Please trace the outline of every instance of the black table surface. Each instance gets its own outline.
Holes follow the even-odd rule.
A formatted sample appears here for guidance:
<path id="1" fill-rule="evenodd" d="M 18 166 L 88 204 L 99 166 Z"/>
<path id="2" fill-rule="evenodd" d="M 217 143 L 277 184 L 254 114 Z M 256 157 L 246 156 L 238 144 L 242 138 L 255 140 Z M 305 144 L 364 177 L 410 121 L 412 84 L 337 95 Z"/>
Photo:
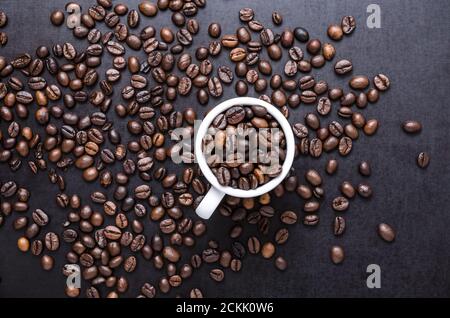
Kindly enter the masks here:
<path id="1" fill-rule="evenodd" d="M 446 0 L 434 1 L 377 1 L 381 9 L 381 29 L 369 29 L 366 25 L 368 0 L 330 1 L 258 1 L 209 1 L 205 9 L 199 11 L 197 18 L 201 23 L 201 30 L 193 45 L 208 44 L 207 25 L 214 21 L 221 22 L 223 34 L 234 32 L 239 25 L 238 10 L 249 5 L 255 9 L 257 19 L 271 25 L 271 12 L 276 9 L 284 16 L 283 26 L 273 28 L 279 32 L 285 27 L 304 26 L 312 36 L 327 41 L 326 30 L 329 23 L 338 23 L 343 15 L 355 15 L 358 25 L 354 34 L 335 44 L 337 51 L 336 59 L 349 57 L 354 63 L 353 74 L 366 74 L 371 77 L 379 72 L 387 74 L 391 80 L 391 89 L 382 95 L 379 102 L 362 110 L 366 118 L 378 118 L 381 126 L 374 137 L 361 135 L 349 157 L 343 159 L 335 152 L 316 159 L 301 157 L 293 163 L 299 177 L 310 167 L 323 170 L 327 158 L 336 157 L 340 164 L 338 174 L 325 178 L 326 203 L 321 209 L 319 226 L 310 228 L 299 224 L 290 227 L 288 243 L 277 248 L 276 254 L 286 258 L 290 267 L 284 272 L 276 271 L 273 261 L 264 260 L 261 256 L 246 256 L 240 273 L 227 272 L 223 283 L 215 283 L 208 276 L 209 266 L 204 266 L 169 296 L 186 295 L 192 287 L 199 287 L 210 297 L 450 297 L 450 222 L 449 201 L 450 175 L 449 128 L 450 108 L 447 101 L 450 71 L 449 18 L 450 2 Z M 39 266 L 39 258 L 21 253 L 15 245 L 20 234 L 11 229 L 11 216 L 0 230 L 0 297 L 64 297 L 65 279 L 60 270 L 64 263 L 65 245 L 54 255 L 56 260 L 55 270 L 46 273 Z M 0 50 L 0 55 L 10 58 L 19 53 L 32 52 L 41 44 L 51 45 L 69 41 L 83 48 L 87 43 L 75 39 L 66 27 L 54 28 L 48 18 L 51 10 L 64 7 L 65 1 L 2 0 L 0 6 L 8 15 L 9 21 L 3 31 L 7 32 L 10 42 Z M 57 207 L 54 199 L 57 189 L 48 183 L 45 172 L 36 177 L 24 166 L 14 176 L 6 165 L 0 165 L 0 179 L 4 181 L 14 177 L 18 183 L 31 189 L 30 211 L 39 207 L 51 214 L 52 221 L 47 230 L 62 231 L 61 225 L 67 212 Z M 331 225 L 335 215 L 328 203 L 338 192 L 338 184 L 347 179 L 355 183 L 365 180 L 374 187 L 374 195 L 370 200 L 354 199 L 345 214 L 348 225 L 346 233 L 338 238 L 332 234 Z M 217 213 L 208 223 L 208 232 L 194 249 L 200 250 L 210 238 L 221 242 L 224 247 L 231 242 L 227 234 L 232 222 Z M 153 283 L 162 274 L 154 270 L 150 263 L 141 262 L 136 273 L 129 275 L 130 289 L 125 295 L 135 297 L 143 281 Z M 81 181 L 78 170 L 64 174 L 69 184 L 67 193 L 80 193 L 86 202 L 95 185 L 87 185 Z M 273 202 L 277 211 L 292 209 L 301 215 L 302 201 L 293 193 Z M 381 269 L 381 289 L 366 288 L 366 269 L 369 264 L 378 264 Z M 396 241 L 391 244 L 381 241 L 376 232 L 377 223 L 387 222 L 397 230 Z M 316 77 L 344 87 L 348 78 L 339 78 L 332 72 L 332 62 L 314 73 Z M 423 130 L 419 135 L 409 136 L 402 131 L 400 124 L 409 118 L 422 121 Z M 343 246 L 346 254 L 345 262 L 337 267 L 329 260 L 329 248 L 336 244 Z M 170 25 L 170 12 L 161 12 L 156 18 L 143 20 L 141 25 L 152 24 L 156 26 Z M 368 179 L 357 175 L 357 165 L 362 160 L 370 160 L 374 174 Z M 425 150 L 432 156 L 429 168 L 422 170 L 416 166 L 416 155 Z M 193 105 L 201 114 L 206 109 L 196 103 L 194 95 L 174 102 L 178 109 Z M 290 122 L 300 121 L 312 107 L 303 105 L 291 111 Z M 244 225 L 244 233 L 240 239 L 243 243 L 255 229 L 253 225 Z M 211 100 L 210 105 L 233 96 L 233 89 L 228 87 L 220 100 Z M 216 63 L 231 64 L 223 51 Z M 282 61 L 276 64 L 275 71 L 281 73 L 286 57 L 285 53 Z M 114 126 L 126 131 L 125 121 L 115 121 Z M 94 1 L 80 0 L 84 10 Z M 137 7 L 138 0 L 127 1 L 128 7 Z M 321 120 L 328 122 L 336 118 L 334 114 Z M 267 240 L 272 238 L 276 227 L 272 226 Z M 1 129 L 5 131 L 7 123 L 1 122 Z M 145 233 L 150 234 L 154 229 L 149 227 Z M 256 96 L 251 88 L 249 95 Z M 109 64 L 105 59 L 103 69 Z"/>

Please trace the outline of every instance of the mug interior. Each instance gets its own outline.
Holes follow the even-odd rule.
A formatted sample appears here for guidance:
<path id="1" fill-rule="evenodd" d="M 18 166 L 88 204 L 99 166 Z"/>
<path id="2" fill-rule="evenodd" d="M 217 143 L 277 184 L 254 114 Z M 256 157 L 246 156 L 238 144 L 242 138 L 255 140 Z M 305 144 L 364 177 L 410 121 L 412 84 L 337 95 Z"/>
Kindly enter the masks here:
<path id="1" fill-rule="evenodd" d="M 295 143 L 293 133 L 290 124 L 281 112 L 274 106 L 269 103 L 257 98 L 249 97 L 239 97 L 237 98 L 229 99 L 221 103 L 212 109 L 203 120 L 196 134 L 195 145 L 195 156 L 202 172 L 211 185 L 221 191 L 231 196 L 243 198 L 247 198 L 259 196 L 272 190 L 285 179 L 292 165 L 295 152 Z M 212 172 L 206 161 L 205 157 L 202 150 L 202 140 L 211 124 L 216 116 L 235 105 L 256 105 L 265 107 L 268 111 L 280 125 L 286 138 L 286 156 L 283 164 L 281 173 L 276 177 L 265 184 L 255 189 L 248 190 L 236 189 L 229 186 L 222 186 Z"/>

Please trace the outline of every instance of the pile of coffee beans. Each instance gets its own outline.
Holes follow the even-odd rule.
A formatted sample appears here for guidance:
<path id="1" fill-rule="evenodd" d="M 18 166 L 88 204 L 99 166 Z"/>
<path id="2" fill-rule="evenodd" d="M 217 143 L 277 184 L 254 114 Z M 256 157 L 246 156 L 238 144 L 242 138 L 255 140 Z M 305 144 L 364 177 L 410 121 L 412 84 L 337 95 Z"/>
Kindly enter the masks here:
<path id="1" fill-rule="evenodd" d="M 282 167 L 286 153 L 286 141 L 282 130 L 277 121 L 273 119 L 264 106 L 250 106 L 234 105 L 216 117 L 209 128 L 207 137 L 203 138 L 204 151 L 207 163 L 221 186 L 229 186 L 243 190 L 255 189 L 276 177 L 282 172 Z"/>
<path id="2" fill-rule="evenodd" d="M 252 8 L 242 8 L 236 15 L 236 32 L 225 33 L 218 22 L 206 23 L 196 17 L 206 5 L 206 0 L 173 0 L 143 1 L 135 8 L 108 0 L 98 0 L 81 12 L 80 23 L 72 29 L 74 40 L 49 46 L 45 42 L 33 52 L 26 52 L 11 59 L 0 57 L 0 161 L 16 173 L 28 168 L 38 178 L 44 175 L 58 190 L 55 200 L 58 206 L 66 211 L 66 219 L 59 233 L 44 231 L 56 211 L 48 211 L 43 206 L 27 214 L 30 191 L 11 181 L 1 183 L 0 226 L 8 216 L 14 216 L 13 227 L 22 233 L 17 242 L 19 250 L 39 256 L 43 270 L 52 270 L 61 244 L 67 245 L 65 263 L 80 265 L 86 298 L 118 297 L 129 291 L 133 296 L 150 298 L 176 290 L 177 295 L 199 298 L 205 296 L 198 287 L 183 293 L 181 286 L 202 267 L 207 267 L 212 281 L 221 282 L 229 272 L 241 272 L 247 256 L 258 255 L 272 261 L 276 269 L 283 271 L 289 267 L 281 248 L 289 239 L 289 231 L 297 225 L 315 226 L 320 223 L 319 211 L 323 207 L 335 210 L 332 233 L 338 237 L 347 231 L 345 212 L 357 197 L 367 200 L 374 194 L 368 180 L 372 172 L 370 161 L 362 161 L 355 169 L 361 177 L 355 184 L 341 179 L 339 196 L 327 198 L 324 188 L 325 179 L 333 177 L 342 162 L 333 152 L 343 158 L 351 154 L 357 141 L 376 134 L 379 124 L 377 118 L 365 118 L 364 109 L 377 102 L 390 87 L 390 80 L 385 74 L 357 75 L 349 58 L 339 56 L 333 42 L 342 41 L 356 29 L 356 20 L 350 15 L 327 28 L 328 41 L 311 37 L 305 26 L 290 27 L 279 11 L 271 14 L 273 26 L 262 24 Z M 180 129 L 192 139 L 194 134 L 194 120 L 204 117 L 182 101 L 185 96 L 195 95 L 200 106 L 213 107 L 229 87 L 239 96 L 255 95 L 277 107 L 286 118 L 301 106 L 309 106 L 303 122 L 291 123 L 297 140 L 295 156 L 327 157 L 324 175 L 314 168 L 304 167 L 303 174 L 292 169 L 286 179 L 272 191 L 256 198 L 243 199 L 227 196 L 219 207 L 220 214 L 234 222 L 229 231 L 232 244 L 207 239 L 207 245 L 202 247 L 198 240 L 205 236 L 207 226 L 193 212 L 210 186 L 193 160 L 193 151 L 184 151 L 182 165 L 167 164 L 169 157 L 181 149 L 173 131 Z M 223 130 L 230 126 L 237 130 L 246 127 L 277 127 L 277 123 L 262 109 L 256 106 L 244 107 L 237 105 L 214 120 L 213 128 Z M 243 189 L 254 188 L 268 181 L 271 176 L 258 174 L 259 164 L 219 165 L 210 162 L 221 184 Z M 303 209 L 278 211 L 273 206 L 273 201 L 295 192 L 303 205 Z M 128 277 L 140 267 L 151 266 L 161 275 L 134 287 Z M 341 78 L 349 82 L 346 88 L 321 80 L 314 72 L 327 65 Z M 389 243 L 395 240 L 396 232 L 392 226 L 383 222 L 373 232 Z M 68 182 L 90 182 L 91 194 L 68 192 Z M 345 255 L 343 246 L 334 245 L 329 249 L 333 264 L 343 263 Z M 61 9 L 49 13 L 51 25 L 62 27 L 68 18 Z M 423 128 L 419 122 L 410 119 L 401 126 L 408 134 L 417 134 Z M 152 25 L 152 18 L 159 14 L 171 15 L 171 24 L 159 27 Z M 212 38 L 206 45 L 193 44 L 201 28 Z M 430 156 L 422 151 L 417 158 L 417 164 L 424 169 L 430 163 Z M 276 155 L 282 162 L 285 150 L 282 133 Z M 69 297 L 79 297 L 81 289 L 68 287 L 65 291 Z M 215 58 L 226 53 L 229 63 L 219 64 Z M 279 70 L 276 64 L 283 55 L 289 58 Z M 6 15 L 0 11 L 0 27 L 7 23 Z M 0 31 L 0 44 L 6 44 L 7 35 Z M 326 117 L 333 112 L 340 118 L 328 122 Z M 246 229 L 255 226 L 258 232 L 247 236 Z M 70 265 L 61 270 L 67 276 L 71 274 Z M 67 171 L 76 171 L 67 178 Z"/>

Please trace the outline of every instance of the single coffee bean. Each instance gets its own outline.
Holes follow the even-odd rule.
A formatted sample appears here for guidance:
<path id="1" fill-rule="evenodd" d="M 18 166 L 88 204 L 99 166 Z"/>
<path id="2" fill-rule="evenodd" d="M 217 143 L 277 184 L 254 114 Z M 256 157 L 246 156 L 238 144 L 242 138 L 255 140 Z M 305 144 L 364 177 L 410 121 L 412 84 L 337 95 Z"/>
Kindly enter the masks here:
<path id="1" fill-rule="evenodd" d="M 354 17 L 352 16 L 344 16 L 341 21 L 341 27 L 344 34 L 347 35 L 351 34 L 355 29 L 356 27 L 356 22 Z"/>
<path id="2" fill-rule="evenodd" d="M 239 19 L 243 22 L 247 22 L 252 20 L 254 16 L 254 12 L 253 9 L 249 8 L 244 8 L 239 11 Z"/>
<path id="3" fill-rule="evenodd" d="M 275 259 L 275 266 L 278 270 L 283 271 L 285 271 L 287 268 L 287 262 L 283 257 L 279 256 Z"/>
<path id="4" fill-rule="evenodd" d="M 297 40 L 304 43 L 308 42 L 309 38 L 309 34 L 307 30 L 301 27 L 298 27 L 294 29 L 294 35 Z"/>
<path id="5" fill-rule="evenodd" d="M 403 121 L 402 126 L 403 130 L 408 133 L 417 133 L 421 131 L 422 127 L 421 123 L 417 121 L 411 120 L 409 120 L 404 122 Z"/>
<path id="6" fill-rule="evenodd" d="M 430 161 L 430 157 L 427 152 L 421 152 L 417 157 L 417 163 L 419 167 L 423 169 L 427 167 L 428 166 Z"/>
<path id="7" fill-rule="evenodd" d="M 389 225 L 385 223 L 382 223 L 378 225 L 378 233 L 381 238 L 387 242 L 391 242 L 395 240 L 395 236 L 396 236 L 394 229 Z"/>
<path id="8" fill-rule="evenodd" d="M 376 133 L 376 132 L 378 128 L 378 120 L 374 119 L 369 119 L 371 120 L 367 120 L 366 124 L 364 125 L 363 130 L 366 135 L 370 136 Z"/>
<path id="9" fill-rule="evenodd" d="M 343 30 L 342 30 L 341 26 L 337 25 L 330 25 L 327 30 L 327 33 L 328 35 L 332 40 L 339 41 L 341 40 L 344 34 Z"/>
<path id="10" fill-rule="evenodd" d="M 329 175 L 333 175 L 337 171 L 338 167 L 338 161 L 335 159 L 329 159 L 327 162 L 325 170 Z"/>
<path id="11" fill-rule="evenodd" d="M 379 74 L 375 76 L 373 80 L 374 86 L 380 91 L 384 91 L 390 88 L 390 81 L 388 77 L 386 75 L 382 74 Z"/>
<path id="12" fill-rule="evenodd" d="M 288 225 L 295 224 L 297 221 L 297 216 L 295 212 L 291 211 L 288 210 L 288 211 L 283 212 L 280 217 L 281 221 L 285 224 L 290 224 Z"/>
<path id="13" fill-rule="evenodd" d="M 340 187 L 340 189 L 341 193 L 346 197 L 350 199 L 354 197 L 356 193 L 356 191 L 352 184 L 348 181 L 343 181 Z"/>
<path id="14" fill-rule="evenodd" d="M 288 239 L 289 235 L 289 231 L 287 229 L 283 228 L 279 230 L 275 233 L 275 242 L 280 245 L 285 244 Z"/>
<path id="15" fill-rule="evenodd" d="M 372 189 L 369 184 L 364 183 L 360 183 L 357 188 L 357 191 L 360 196 L 364 198 L 368 198 L 372 196 Z"/>
<path id="16" fill-rule="evenodd" d="M 224 272 L 220 269 L 212 269 L 210 272 L 210 277 L 217 282 L 221 282 L 224 278 Z"/>
<path id="17" fill-rule="evenodd" d="M 267 242 L 263 244 L 261 251 L 261 253 L 264 258 L 269 259 L 275 254 L 275 248 L 274 244 L 270 242 Z"/>
<path id="18" fill-rule="evenodd" d="M 319 222 L 319 216 L 314 214 L 309 214 L 304 217 L 303 222 L 304 225 L 313 226 L 317 225 Z"/>
<path id="19" fill-rule="evenodd" d="M 337 216 L 334 220 L 334 235 L 338 236 L 343 234 L 345 230 L 346 224 L 345 219 L 341 216 Z"/>
<path id="20" fill-rule="evenodd" d="M 362 161 L 359 165 L 359 171 L 361 175 L 366 176 L 370 176 L 371 172 L 371 168 L 369 162 L 365 161 Z"/>
<path id="21" fill-rule="evenodd" d="M 347 198 L 339 196 L 341 197 L 339 197 L 334 198 L 332 204 L 332 208 L 336 211 L 343 211 L 347 210 L 349 206 L 349 202 Z"/>
<path id="22" fill-rule="evenodd" d="M 58 26 L 62 25 L 65 19 L 64 12 L 60 10 L 56 10 L 52 12 L 50 16 L 51 23 L 56 26 Z"/>
<path id="23" fill-rule="evenodd" d="M 338 61 L 337 61 L 334 66 L 334 67 L 336 74 L 341 75 L 347 74 L 348 73 L 352 71 L 352 64 L 349 60 L 343 59 Z"/>
<path id="24" fill-rule="evenodd" d="M 330 257 L 333 263 L 335 264 L 339 264 L 343 262 L 345 257 L 343 248 L 339 246 L 333 246 L 330 251 Z"/>
<path id="25" fill-rule="evenodd" d="M 44 270 L 49 271 L 52 269 L 53 269 L 54 264 L 54 260 L 52 256 L 46 255 L 45 255 L 41 257 L 41 265 Z"/>

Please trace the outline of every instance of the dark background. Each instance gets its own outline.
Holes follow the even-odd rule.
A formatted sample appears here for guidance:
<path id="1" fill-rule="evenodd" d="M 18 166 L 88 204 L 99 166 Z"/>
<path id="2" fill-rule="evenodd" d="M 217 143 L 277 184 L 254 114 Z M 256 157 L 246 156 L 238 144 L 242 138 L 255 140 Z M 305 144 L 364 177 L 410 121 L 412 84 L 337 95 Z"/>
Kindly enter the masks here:
<path id="1" fill-rule="evenodd" d="M 298 224 L 290 227 L 289 242 L 277 249 L 277 254 L 286 257 L 290 267 L 283 273 L 276 270 L 273 263 L 258 256 L 247 256 L 243 262 L 243 269 L 239 274 L 227 270 L 225 281 L 218 285 L 208 277 L 209 266 L 204 266 L 169 296 L 186 295 L 191 287 L 200 287 L 208 297 L 450 297 L 449 198 L 448 191 L 450 183 L 449 124 L 450 109 L 447 98 L 450 69 L 449 21 L 450 1 L 376 1 L 381 7 L 381 29 L 367 29 L 365 22 L 367 17 L 366 6 L 374 1 L 209 1 L 205 9 L 200 10 L 196 18 L 201 22 L 201 30 L 193 45 L 208 44 L 207 25 L 215 20 L 222 24 L 222 34 L 231 33 L 239 26 L 238 10 L 247 5 L 255 9 L 257 19 L 271 26 L 271 12 L 276 9 L 284 16 L 283 26 L 274 28 L 280 32 L 285 27 L 306 26 L 311 36 L 327 41 L 326 30 L 329 23 L 338 23 L 343 15 L 354 15 L 357 21 L 357 28 L 353 35 L 336 44 L 337 52 L 335 59 L 348 58 L 354 62 L 354 74 L 366 74 L 370 77 L 380 72 L 389 75 L 392 88 L 381 97 L 379 102 L 362 110 L 366 118 L 378 118 L 381 125 L 374 137 L 361 136 L 354 146 L 351 155 L 344 160 L 335 152 L 316 159 L 302 157 L 293 163 L 297 174 L 301 177 L 307 168 L 313 167 L 322 171 L 327 158 L 336 157 L 340 164 L 338 174 L 325 180 L 327 200 L 320 210 L 320 226 L 311 228 Z M 12 216 L 0 230 L 0 297 L 64 297 L 65 279 L 59 271 L 64 262 L 65 245 L 54 255 L 57 259 L 55 268 L 50 274 L 40 269 L 39 258 L 23 254 L 16 248 L 16 241 L 20 234 L 12 231 Z M 10 58 L 19 53 L 32 52 L 41 44 L 51 45 L 68 41 L 85 48 L 86 42 L 75 40 L 68 29 L 52 27 L 48 17 L 53 9 L 64 7 L 66 1 L 3 0 L 0 6 L 9 16 L 8 25 L 3 29 L 9 36 L 9 43 L 0 50 L 0 54 Z M 338 239 L 332 235 L 331 224 L 335 214 L 328 204 L 338 192 L 338 186 L 345 178 L 356 183 L 363 178 L 357 174 L 357 164 L 362 160 L 370 160 L 374 174 L 367 180 L 374 188 L 374 197 L 369 200 L 354 199 L 345 214 L 348 225 L 346 233 Z M 42 208 L 52 216 L 52 224 L 46 228 L 62 233 L 61 226 L 67 212 L 57 207 L 55 201 L 56 187 L 49 184 L 45 172 L 34 178 L 25 165 L 15 176 L 18 183 L 33 190 L 29 209 Z M 137 272 L 129 276 L 130 290 L 126 296 L 136 296 L 141 285 L 146 281 L 154 283 L 161 274 L 154 271 L 152 265 L 141 261 Z M 208 223 L 208 232 L 199 243 L 198 250 L 210 239 L 228 243 L 229 220 L 217 214 Z M 72 169 L 65 176 L 70 183 L 66 193 L 80 192 L 87 203 L 89 191 L 98 187 L 81 182 L 79 172 Z M 366 267 L 371 263 L 379 264 L 382 272 L 381 289 L 371 290 L 366 287 Z M 386 221 L 398 231 L 396 241 L 391 244 L 383 242 L 376 233 L 376 225 Z M 302 201 L 293 194 L 273 202 L 278 211 L 291 209 L 301 214 Z M 399 124 L 406 119 L 419 119 L 425 128 L 418 136 L 409 136 L 402 132 Z M 316 78 L 325 79 L 332 85 L 346 86 L 346 79 L 337 78 L 332 71 L 333 64 L 329 63 L 315 74 Z M 329 261 L 329 248 L 335 244 L 343 245 L 346 253 L 345 262 L 337 267 Z M 156 26 L 170 25 L 170 12 L 160 12 L 155 19 L 141 21 L 141 25 L 152 24 Z M 431 165 L 425 170 L 419 169 L 414 161 L 421 150 L 431 154 Z M 291 112 L 290 122 L 299 121 L 312 107 L 302 105 Z M 176 107 L 194 106 L 201 112 L 205 109 L 195 103 L 195 96 L 176 100 Z M 5 181 L 13 177 L 6 164 L 0 167 L 0 180 Z M 249 234 L 255 232 L 254 225 L 245 225 L 245 232 L 240 239 L 245 243 Z M 233 89 L 227 88 L 221 100 L 233 96 Z M 223 51 L 217 61 L 230 65 Z M 274 71 L 281 73 L 287 53 L 284 57 Z M 84 10 L 95 1 L 80 1 Z M 126 1 L 130 8 L 136 7 L 139 1 Z M 328 124 L 336 115 L 321 119 Z M 124 127 L 125 122 L 115 122 L 115 127 Z M 145 233 L 151 234 L 153 229 L 146 228 Z M 6 124 L 1 122 L 1 130 L 6 129 Z M 105 58 L 102 67 L 109 65 Z M 272 225 L 271 238 L 276 227 Z M 249 95 L 255 95 L 251 88 Z M 83 112 L 82 105 L 77 110 Z"/>

